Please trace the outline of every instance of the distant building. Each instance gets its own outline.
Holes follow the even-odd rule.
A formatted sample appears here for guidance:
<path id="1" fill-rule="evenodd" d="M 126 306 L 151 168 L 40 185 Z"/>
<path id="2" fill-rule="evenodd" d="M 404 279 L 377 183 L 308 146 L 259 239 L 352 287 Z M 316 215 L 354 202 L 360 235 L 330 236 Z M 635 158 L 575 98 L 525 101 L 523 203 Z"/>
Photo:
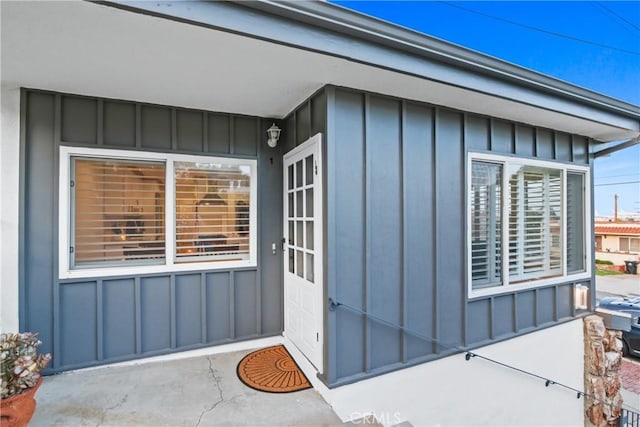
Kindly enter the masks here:
<path id="1" fill-rule="evenodd" d="M 619 223 L 610 222 L 604 223 L 595 222 L 595 240 L 596 258 L 599 259 L 612 261 L 616 265 L 623 265 L 625 260 L 635 260 L 639 258 L 640 252 L 640 223 L 633 222 Z"/>

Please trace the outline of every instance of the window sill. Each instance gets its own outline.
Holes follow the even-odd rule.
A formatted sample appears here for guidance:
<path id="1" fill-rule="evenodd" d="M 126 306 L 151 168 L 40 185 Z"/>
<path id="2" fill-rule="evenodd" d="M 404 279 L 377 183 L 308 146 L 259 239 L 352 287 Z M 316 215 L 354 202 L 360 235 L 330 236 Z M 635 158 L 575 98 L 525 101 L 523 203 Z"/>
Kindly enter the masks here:
<path id="1" fill-rule="evenodd" d="M 583 281 L 587 279 L 591 279 L 591 272 L 586 272 L 574 274 L 568 276 L 556 277 L 538 280 L 530 282 L 511 285 L 490 287 L 476 290 L 471 290 L 468 296 L 468 300 L 473 300 L 492 296 L 496 296 L 515 293 L 517 292 L 542 288 L 566 283 Z"/>
<path id="2" fill-rule="evenodd" d="M 199 262 L 169 265 L 142 265 L 123 267 L 125 266 L 112 267 L 92 268 L 69 270 L 60 272 L 59 279 L 74 279 L 120 277 L 123 276 L 136 276 L 163 273 L 185 272 L 206 270 L 221 271 L 242 268 L 246 268 L 257 267 L 257 262 L 250 260 L 241 261 L 236 260 L 232 261 L 208 262 Z"/>

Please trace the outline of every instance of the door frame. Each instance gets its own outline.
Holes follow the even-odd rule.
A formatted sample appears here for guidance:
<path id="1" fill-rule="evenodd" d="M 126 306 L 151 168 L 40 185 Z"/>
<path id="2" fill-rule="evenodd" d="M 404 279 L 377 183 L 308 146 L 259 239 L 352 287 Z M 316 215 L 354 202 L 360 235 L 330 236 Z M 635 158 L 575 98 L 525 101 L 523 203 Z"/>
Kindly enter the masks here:
<path id="1" fill-rule="evenodd" d="M 322 134 L 317 133 L 285 154 L 283 158 L 283 196 L 282 200 L 283 206 L 283 297 L 284 302 L 283 306 L 284 318 L 283 335 L 287 338 L 287 287 L 285 282 L 289 267 L 288 262 L 288 215 L 287 160 L 304 152 L 314 152 L 315 168 L 313 217 L 314 225 L 314 283 L 316 290 L 314 297 L 314 302 L 317 315 L 315 320 L 316 326 L 318 347 L 314 355 L 307 354 L 296 346 L 312 364 L 319 373 L 323 373 L 324 361 L 324 322 L 325 318 L 324 307 L 324 290 L 325 286 L 323 273 L 325 252 L 323 235 L 324 231 L 324 202 Z"/>

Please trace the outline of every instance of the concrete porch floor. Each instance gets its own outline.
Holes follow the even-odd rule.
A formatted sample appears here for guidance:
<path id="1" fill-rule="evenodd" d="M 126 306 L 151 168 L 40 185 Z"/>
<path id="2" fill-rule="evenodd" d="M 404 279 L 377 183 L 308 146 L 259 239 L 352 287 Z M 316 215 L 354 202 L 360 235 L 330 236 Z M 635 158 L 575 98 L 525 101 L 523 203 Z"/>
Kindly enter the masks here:
<path id="1" fill-rule="evenodd" d="M 249 351 L 239 351 L 184 359 L 70 372 L 44 378 L 43 384 L 36 395 L 37 409 L 29 426 L 189 426 L 234 425 L 292 425 L 337 426 L 343 424 L 332 409 L 313 388 L 293 393 L 275 394 L 256 391 L 240 382 L 236 374 L 236 365 Z"/>

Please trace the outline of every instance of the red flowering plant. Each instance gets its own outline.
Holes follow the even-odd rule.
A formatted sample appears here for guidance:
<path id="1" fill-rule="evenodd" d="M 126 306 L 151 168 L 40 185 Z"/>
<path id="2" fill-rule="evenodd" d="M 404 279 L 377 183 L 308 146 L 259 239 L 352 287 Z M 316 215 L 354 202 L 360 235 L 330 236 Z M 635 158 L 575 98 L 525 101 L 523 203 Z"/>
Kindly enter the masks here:
<path id="1" fill-rule="evenodd" d="M 51 354 L 38 354 L 37 349 L 42 343 L 37 337 L 37 333 L 25 332 L 27 333 L 4 333 L 0 335 L 0 364 L 1 386 L 0 384 L 1 398 L 4 399 L 19 394 L 24 391 L 35 386 L 40 377 L 40 371 L 45 368 L 51 358 Z"/>

